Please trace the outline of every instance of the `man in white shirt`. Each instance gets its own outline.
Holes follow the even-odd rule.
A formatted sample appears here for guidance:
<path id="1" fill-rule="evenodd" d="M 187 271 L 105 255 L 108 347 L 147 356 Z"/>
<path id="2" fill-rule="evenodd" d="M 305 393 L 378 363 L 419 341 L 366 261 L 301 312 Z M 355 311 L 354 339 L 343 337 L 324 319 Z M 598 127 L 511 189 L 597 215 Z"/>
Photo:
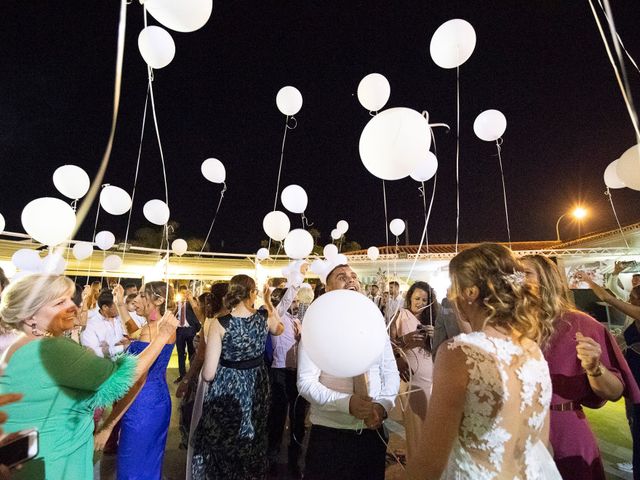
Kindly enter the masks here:
<path id="1" fill-rule="evenodd" d="M 386 445 L 387 436 L 381 424 L 394 405 L 400 382 L 399 375 L 390 342 L 387 341 L 383 354 L 378 363 L 374 364 L 366 374 L 351 378 L 336 378 L 320 370 L 309 357 L 302 342 L 299 348 L 297 385 L 301 396 L 310 402 L 310 418 L 312 425 L 306 456 L 304 478 L 308 480 L 337 479 L 383 480 L 385 473 Z M 360 291 L 360 283 L 354 271 L 347 265 L 337 265 L 325 276 L 326 292 L 341 289 Z"/>
<path id="2" fill-rule="evenodd" d="M 103 291 L 98 298 L 98 313 L 94 316 L 88 319 L 86 328 L 81 335 L 81 344 L 91 349 L 99 356 L 106 358 L 112 358 L 123 352 L 129 341 L 124 335 L 122 324 L 118 315 L 118 311 L 112 294 L 107 291 Z"/>
<path id="3" fill-rule="evenodd" d="M 390 281 L 389 284 L 389 294 L 384 311 L 385 320 L 388 325 L 395 315 L 396 315 L 400 308 L 402 308 L 404 303 L 404 299 L 400 293 L 400 289 L 398 281 Z"/>

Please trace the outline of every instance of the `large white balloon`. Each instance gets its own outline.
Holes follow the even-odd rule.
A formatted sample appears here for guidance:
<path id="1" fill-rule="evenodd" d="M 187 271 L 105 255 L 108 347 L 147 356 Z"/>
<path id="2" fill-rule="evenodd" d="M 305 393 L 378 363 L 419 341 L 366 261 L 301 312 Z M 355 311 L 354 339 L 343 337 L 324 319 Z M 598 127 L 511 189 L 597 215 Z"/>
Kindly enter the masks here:
<path id="1" fill-rule="evenodd" d="M 626 186 L 622 180 L 618 176 L 616 168 L 617 168 L 617 160 L 613 160 L 606 168 L 604 172 L 604 182 L 607 187 L 615 189 L 623 188 Z"/>
<path id="2" fill-rule="evenodd" d="M 330 234 L 332 239 L 337 240 L 342 237 L 342 233 L 336 228 L 332 230 Z"/>
<path id="3" fill-rule="evenodd" d="M 115 236 L 109 231 L 101 231 L 96 234 L 95 238 L 95 242 L 98 247 L 102 250 L 107 250 L 111 248 L 115 243 Z"/>
<path id="4" fill-rule="evenodd" d="M 324 263 L 323 260 L 319 259 L 315 259 L 311 264 L 309 270 L 313 273 L 320 275 L 324 267 Z"/>
<path id="5" fill-rule="evenodd" d="M 370 111 L 376 112 L 382 109 L 387 102 L 390 96 L 390 85 L 387 79 L 382 75 L 375 72 L 364 77 L 360 82 L 358 86 L 357 93 L 358 99 L 363 107 Z"/>
<path id="6" fill-rule="evenodd" d="M 625 186 L 634 190 L 640 190 L 640 145 L 635 145 L 627 150 L 617 161 L 616 172 L 619 178 L 625 185 Z"/>
<path id="7" fill-rule="evenodd" d="M 188 249 L 188 245 L 187 242 L 183 239 L 177 239 L 172 242 L 172 243 L 171 247 L 174 254 L 181 256 L 185 253 L 186 253 Z"/>
<path id="8" fill-rule="evenodd" d="M 323 254 L 326 259 L 332 259 L 336 257 L 339 253 L 337 246 L 331 243 L 326 245 L 325 246 L 323 250 Z"/>
<path id="9" fill-rule="evenodd" d="M 4 217 L 1 213 L 0 215 L 0 233 L 4 231 L 6 225 Z"/>
<path id="10" fill-rule="evenodd" d="M 336 228 L 341 234 L 345 234 L 348 230 L 349 229 L 349 225 L 347 221 L 343 220 L 341 220 L 337 222 Z"/>
<path id="11" fill-rule="evenodd" d="M 449 69 L 458 67 L 468 60 L 475 48 L 476 42 L 476 36 L 475 31 L 471 24 L 464 20 L 460 19 L 453 19 L 444 23 L 437 29 L 432 37 L 430 45 L 430 53 L 431 57 L 436 64 L 442 68 Z"/>
<path id="12" fill-rule="evenodd" d="M 263 228 L 266 234 L 272 239 L 276 241 L 281 241 L 285 239 L 290 229 L 290 221 L 285 213 L 276 210 L 268 213 L 263 220 Z"/>
<path id="13" fill-rule="evenodd" d="M 284 241 L 284 250 L 288 257 L 292 259 L 302 259 L 307 257 L 312 252 L 314 244 L 313 238 L 309 232 L 303 229 L 294 229 L 288 233 Z"/>
<path id="14" fill-rule="evenodd" d="M 268 249 L 263 247 L 258 250 L 256 256 L 259 261 L 265 260 L 265 259 L 269 258 L 269 251 Z"/>
<path id="15" fill-rule="evenodd" d="M 402 219 L 397 218 L 395 219 L 394 219 L 390 222 L 389 227 L 390 231 L 396 236 L 400 235 L 404 232 L 405 228 L 405 223 Z"/>
<path id="16" fill-rule="evenodd" d="M 276 104 L 278 108 L 284 115 L 291 116 L 299 112 L 302 106 L 303 101 L 302 96 L 299 90 L 292 86 L 286 86 L 281 88 L 276 97 Z"/>
<path id="17" fill-rule="evenodd" d="M 206 24 L 212 13 L 212 0 L 145 0 L 144 6 L 151 15 L 159 22 L 165 26 L 175 31 L 184 32 L 192 32 L 200 28 Z"/>
<path id="18" fill-rule="evenodd" d="M 226 178 L 226 170 L 224 166 L 221 161 L 215 158 L 209 158 L 204 161 L 201 166 L 201 171 L 204 177 L 211 182 L 216 183 L 221 183 L 225 182 Z"/>
<path id="19" fill-rule="evenodd" d="M 158 69 L 165 67 L 172 61 L 175 55 L 175 43 L 169 32 L 158 26 L 152 25 L 144 28 L 140 33 L 138 39 L 138 45 L 141 55 L 145 61 L 151 68 Z"/>
<path id="20" fill-rule="evenodd" d="M 437 171 L 438 166 L 438 162 L 435 154 L 430 151 L 428 151 L 423 159 L 419 161 L 415 169 L 410 174 L 411 178 L 417 181 L 422 182 L 427 181 L 433 177 Z"/>
<path id="21" fill-rule="evenodd" d="M 406 177 L 413 171 L 429 150 L 431 139 L 430 127 L 427 120 L 417 111 L 403 107 L 398 107 L 385 110 L 371 119 L 364 128 L 360 138 L 359 150 L 362 161 L 367 170 L 377 177 L 386 180 L 396 180 Z"/>
<path id="22" fill-rule="evenodd" d="M 375 261 L 379 258 L 380 253 L 378 247 L 374 246 L 370 246 L 367 251 L 367 255 L 370 260 Z"/>
<path id="23" fill-rule="evenodd" d="M 72 250 L 74 257 L 78 260 L 82 260 L 92 255 L 93 251 L 93 244 L 89 242 L 77 242 L 74 246 Z"/>
<path id="24" fill-rule="evenodd" d="M 21 271 L 34 272 L 40 272 L 42 267 L 42 260 L 37 250 L 27 249 L 20 249 L 13 254 L 11 259 L 14 266 Z"/>
<path id="25" fill-rule="evenodd" d="M 302 333 L 302 343 L 311 360 L 323 371 L 338 377 L 345 378 L 356 376 L 367 371 L 382 355 L 388 338 L 383 317 L 378 307 L 365 296 L 360 293 L 348 290 L 335 290 L 326 293 L 315 300 L 306 311 Z"/>
<path id="26" fill-rule="evenodd" d="M 56 253 L 51 253 L 45 257 L 42 261 L 42 273 L 57 275 L 63 274 L 66 268 L 66 262 L 60 254 Z"/>
<path id="27" fill-rule="evenodd" d="M 42 197 L 28 203 L 22 211 L 21 220 L 23 226 L 26 232 L 35 240 L 46 245 L 53 246 L 60 244 L 70 237 L 76 225 L 76 216 L 71 206 L 59 199 L 50 197 Z"/>
<path id="28" fill-rule="evenodd" d="M 157 225 L 165 225 L 168 221 L 170 217 L 170 213 L 169 208 L 165 202 L 158 199 L 154 199 L 149 201 L 144 205 L 143 209 L 143 213 L 145 217 L 148 221 Z"/>
<path id="29" fill-rule="evenodd" d="M 65 165 L 56 169 L 53 175 L 53 181 L 54 185 L 59 192 L 70 199 L 76 200 L 81 198 L 88 192 L 90 185 L 90 179 L 86 172 L 80 167 L 73 165 Z"/>
<path id="30" fill-rule="evenodd" d="M 507 121 L 505 116 L 500 111 L 493 109 L 483 111 L 477 116 L 474 122 L 473 127 L 475 133 L 481 140 L 488 141 L 497 141 L 504 133 L 507 126 Z"/>
<path id="31" fill-rule="evenodd" d="M 108 185 L 103 188 L 100 194 L 100 204 L 105 211 L 113 215 L 122 215 L 130 210 L 132 202 L 131 196 L 123 189 L 119 187 L 111 185 Z"/>
<path id="32" fill-rule="evenodd" d="M 308 197 L 305 190 L 301 186 L 293 184 L 286 187 L 282 190 L 281 197 L 282 204 L 288 211 L 299 214 L 305 212 L 308 202 Z"/>
<path id="33" fill-rule="evenodd" d="M 103 269 L 106 271 L 112 271 L 117 270 L 121 267 L 122 263 L 122 258 L 118 255 L 113 254 L 106 257 L 103 262 Z"/>

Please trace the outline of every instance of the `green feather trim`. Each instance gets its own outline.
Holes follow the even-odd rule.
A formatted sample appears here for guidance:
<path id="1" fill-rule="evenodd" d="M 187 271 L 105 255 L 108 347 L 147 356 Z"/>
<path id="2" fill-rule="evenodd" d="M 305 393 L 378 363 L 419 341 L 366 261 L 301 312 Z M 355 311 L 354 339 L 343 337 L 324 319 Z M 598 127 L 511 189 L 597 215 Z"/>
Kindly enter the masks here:
<path id="1" fill-rule="evenodd" d="M 134 383 L 137 363 L 137 357 L 132 355 L 124 354 L 115 359 L 114 371 L 100 387 L 91 399 L 91 404 L 92 408 L 97 408 L 110 406 L 116 401 L 125 396 Z"/>

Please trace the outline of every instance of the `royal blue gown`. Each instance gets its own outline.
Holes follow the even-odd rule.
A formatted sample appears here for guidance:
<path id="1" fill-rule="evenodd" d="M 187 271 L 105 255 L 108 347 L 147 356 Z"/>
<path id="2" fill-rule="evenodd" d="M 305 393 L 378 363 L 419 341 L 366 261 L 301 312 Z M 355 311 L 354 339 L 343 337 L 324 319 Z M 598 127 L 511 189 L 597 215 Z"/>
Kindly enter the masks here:
<path id="1" fill-rule="evenodd" d="M 161 480 L 164 454 L 171 414 L 171 401 L 166 379 L 166 369 L 171 356 L 174 344 L 166 344 L 149 370 L 145 384 L 132 404 L 123 417 L 118 447 L 117 468 L 117 480 Z M 139 341 L 135 341 L 130 344 L 128 352 L 138 356 L 150 343 Z"/>

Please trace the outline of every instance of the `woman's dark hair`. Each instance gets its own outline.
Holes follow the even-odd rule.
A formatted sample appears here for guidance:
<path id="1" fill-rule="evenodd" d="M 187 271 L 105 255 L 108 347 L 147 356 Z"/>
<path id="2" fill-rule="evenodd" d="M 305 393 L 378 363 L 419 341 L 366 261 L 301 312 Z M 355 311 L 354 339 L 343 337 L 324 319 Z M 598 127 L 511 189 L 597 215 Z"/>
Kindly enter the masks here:
<path id="1" fill-rule="evenodd" d="M 255 281 L 250 277 L 242 273 L 231 278 L 228 290 L 224 297 L 223 302 L 226 308 L 230 310 L 242 302 L 250 297 L 251 293 L 256 287 Z"/>
<path id="2" fill-rule="evenodd" d="M 415 290 L 419 289 L 427 293 L 427 306 L 416 316 L 422 325 L 435 325 L 436 318 L 439 312 L 439 304 L 438 304 L 435 292 L 431 286 L 426 282 L 420 281 L 416 281 L 411 285 L 406 294 L 405 299 L 405 308 L 410 310 L 411 304 L 411 298 Z"/>
<path id="3" fill-rule="evenodd" d="M 281 301 L 287 291 L 287 288 L 275 288 L 271 293 L 271 300 L 273 307 L 277 307 Z"/>
<path id="4" fill-rule="evenodd" d="M 144 288 L 144 292 L 148 299 L 154 302 L 159 299 L 163 299 L 163 303 L 158 306 L 158 311 L 163 316 L 167 308 L 171 311 L 175 311 L 175 304 L 173 287 L 162 281 L 154 281 L 152 282 L 145 283 Z M 167 297 L 167 287 L 169 288 L 168 302 L 166 306 L 164 301 Z"/>
<path id="5" fill-rule="evenodd" d="M 201 305 L 204 307 L 206 318 L 212 318 L 221 312 L 224 307 L 223 299 L 228 291 L 229 285 L 226 281 L 212 285 L 211 292 L 206 292 L 198 297 Z"/>
<path id="6" fill-rule="evenodd" d="M 77 283 L 75 283 L 75 290 L 72 299 L 73 302 L 79 309 L 82 305 L 82 300 L 83 286 L 82 286 Z"/>
<path id="7" fill-rule="evenodd" d="M 2 268 L 0 268 L 0 291 L 4 289 L 9 283 L 9 281 L 4 272 Z"/>

